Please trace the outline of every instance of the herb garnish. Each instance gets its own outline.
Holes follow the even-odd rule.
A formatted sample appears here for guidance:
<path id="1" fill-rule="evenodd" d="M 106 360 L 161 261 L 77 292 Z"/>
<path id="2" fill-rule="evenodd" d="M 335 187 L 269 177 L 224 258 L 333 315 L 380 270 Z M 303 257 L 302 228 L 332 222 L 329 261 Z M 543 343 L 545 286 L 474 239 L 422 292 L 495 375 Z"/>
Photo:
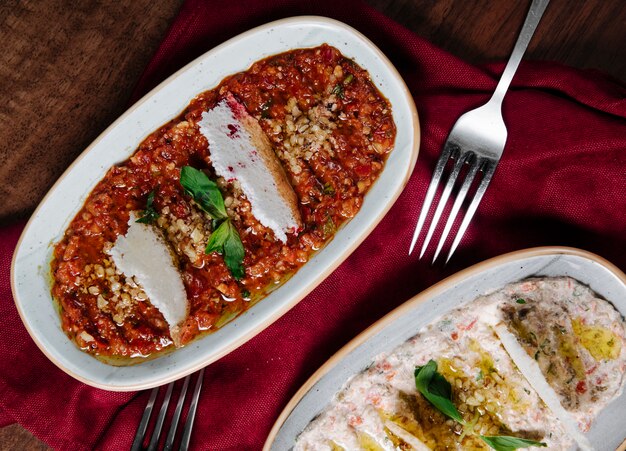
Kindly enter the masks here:
<path id="1" fill-rule="evenodd" d="M 205 253 L 217 252 L 222 254 L 226 265 L 235 279 L 241 279 L 245 274 L 243 265 L 244 253 L 244 248 L 238 233 L 227 214 L 222 195 L 216 183 L 210 180 L 205 173 L 190 166 L 186 166 L 181 169 L 180 182 L 184 189 L 204 211 L 210 215 L 213 220 L 213 231 L 206 246 Z"/>
<path id="2" fill-rule="evenodd" d="M 199 206 L 210 215 L 214 221 L 220 221 L 228 218 L 225 207 L 223 198 L 216 183 L 210 180 L 205 173 L 190 166 L 186 166 L 181 169 L 180 183 L 185 190 L 186 194 L 190 195 Z"/>
<path id="3" fill-rule="evenodd" d="M 331 235 L 335 232 L 336 228 L 336 227 L 333 220 L 330 216 L 328 216 L 323 226 L 322 230 L 325 237 L 327 237 Z"/>
<path id="4" fill-rule="evenodd" d="M 216 230 L 212 233 L 206 246 L 205 253 L 217 252 L 223 254 L 226 265 L 236 279 L 241 279 L 245 274 L 243 266 L 244 250 L 243 245 L 237 232 L 229 219 L 222 222 Z"/>
<path id="5" fill-rule="evenodd" d="M 147 199 L 146 208 L 141 213 L 141 217 L 134 222 L 146 224 L 151 224 L 158 219 L 160 215 L 156 210 L 153 205 L 155 193 L 153 189 L 148 195 Z"/>
<path id="6" fill-rule="evenodd" d="M 334 195 L 335 193 L 334 187 L 329 183 L 325 183 L 323 187 L 323 193 L 327 195 Z"/>
<path id="7" fill-rule="evenodd" d="M 345 78 L 342 83 L 339 83 L 333 88 L 332 93 L 341 99 L 344 99 L 345 92 L 344 91 L 344 85 L 351 83 L 354 78 L 353 74 L 348 74 Z"/>
<path id="8" fill-rule="evenodd" d="M 431 359 L 426 365 L 416 368 L 414 373 L 415 377 L 416 388 L 435 408 L 448 417 L 458 422 L 465 427 L 465 432 L 474 435 L 473 427 L 467 428 L 467 424 L 451 400 L 451 384 L 437 370 L 437 363 Z M 497 451 L 510 451 L 521 448 L 525 448 L 533 446 L 542 447 L 547 447 L 545 443 L 532 440 L 508 436 L 488 436 L 478 435 L 486 444 Z"/>
<path id="9" fill-rule="evenodd" d="M 416 386 L 417 390 L 435 407 L 444 414 L 458 422 L 463 423 L 463 418 L 454 405 L 451 400 L 451 385 L 441 374 L 437 372 L 437 363 L 431 359 L 426 365 L 416 368 L 414 373 Z"/>
<path id="10" fill-rule="evenodd" d="M 343 85 L 339 83 L 333 88 L 332 93 L 341 99 L 344 99 L 344 90 Z"/>
<path id="11" fill-rule="evenodd" d="M 526 300 L 522 298 L 518 298 L 516 301 L 516 303 L 521 304 L 526 304 Z"/>

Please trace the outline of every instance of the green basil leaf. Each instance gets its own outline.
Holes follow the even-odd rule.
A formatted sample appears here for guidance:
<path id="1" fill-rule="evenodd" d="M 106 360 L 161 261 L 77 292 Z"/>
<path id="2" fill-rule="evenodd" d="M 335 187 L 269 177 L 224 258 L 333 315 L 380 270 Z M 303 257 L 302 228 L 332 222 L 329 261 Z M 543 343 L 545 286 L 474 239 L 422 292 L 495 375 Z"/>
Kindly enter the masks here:
<path id="1" fill-rule="evenodd" d="M 158 217 L 159 216 L 156 217 L 152 215 L 145 213 L 143 213 L 145 214 L 134 222 L 145 224 L 152 224 Z"/>
<path id="2" fill-rule="evenodd" d="M 435 372 L 431 381 L 429 385 L 429 389 L 432 394 L 451 400 L 452 394 L 451 389 L 451 385 L 439 372 Z"/>
<path id="3" fill-rule="evenodd" d="M 158 219 L 160 215 L 156 210 L 153 205 L 155 193 L 153 189 L 148 195 L 146 205 L 146 209 L 141 212 L 141 217 L 136 220 L 137 223 L 149 224 L 153 223 L 157 219 Z"/>
<path id="4" fill-rule="evenodd" d="M 205 173 L 190 166 L 184 166 L 181 170 L 180 182 L 186 193 L 192 197 L 204 211 L 206 211 L 214 220 L 227 219 L 227 215 L 222 195 L 217 185 L 212 181 L 208 177 Z"/>
<path id="5" fill-rule="evenodd" d="M 245 274 L 243 263 L 245 251 L 239 235 L 228 217 L 221 192 L 215 183 L 208 178 L 203 172 L 189 166 L 185 166 L 181 170 L 180 182 L 187 194 L 191 196 L 198 205 L 212 217 L 214 231 L 211 235 L 205 249 L 205 253 L 218 252 L 222 254 L 226 264 L 234 278 L 241 279 Z"/>
<path id="6" fill-rule="evenodd" d="M 144 211 L 141 217 L 134 222 L 138 222 L 136 223 L 150 224 L 154 223 L 156 219 L 158 219 L 159 215 L 155 212 L 147 211 L 148 210 Z"/>
<path id="7" fill-rule="evenodd" d="M 224 256 L 225 262 L 232 274 L 234 278 L 239 280 L 245 276 L 245 271 L 243 265 L 244 254 L 245 254 L 243 245 L 240 236 L 230 220 L 224 221 L 228 226 L 228 234 L 223 246 L 224 248 Z"/>
<path id="8" fill-rule="evenodd" d="M 214 252 L 218 252 L 222 254 L 226 265 L 229 269 L 234 278 L 239 280 L 246 274 L 243 265 L 243 261 L 245 253 L 244 248 L 239 235 L 235 228 L 232 224 L 230 220 L 224 220 L 221 224 L 211 235 L 207 244 L 205 251 L 207 253 Z"/>
<path id="9" fill-rule="evenodd" d="M 516 301 L 516 303 L 521 304 L 526 304 L 526 303 L 525 299 L 521 298 L 518 298 Z"/>
<path id="10" fill-rule="evenodd" d="M 417 390 L 437 409 L 442 413 L 450 418 L 464 424 L 462 416 L 451 401 L 451 385 L 441 374 L 437 372 L 437 363 L 431 359 L 425 366 L 415 368 L 415 381 Z"/>
<path id="11" fill-rule="evenodd" d="M 154 200 L 155 192 L 153 189 L 148 195 L 147 200 L 146 209 L 149 210 L 153 209 L 153 204 Z"/>
<path id="12" fill-rule="evenodd" d="M 480 438 L 492 448 L 497 451 L 512 451 L 521 448 L 526 448 L 534 446 L 537 447 L 548 447 L 545 443 L 532 440 L 508 436 L 482 436 L 481 434 Z"/>
<path id="13" fill-rule="evenodd" d="M 205 249 L 205 253 L 209 253 L 214 252 L 224 253 L 224 244 L 228 238 L 229 229 L 228 225 L 229 221 L 224 221 L 210 236 L 207 245 Z"/>

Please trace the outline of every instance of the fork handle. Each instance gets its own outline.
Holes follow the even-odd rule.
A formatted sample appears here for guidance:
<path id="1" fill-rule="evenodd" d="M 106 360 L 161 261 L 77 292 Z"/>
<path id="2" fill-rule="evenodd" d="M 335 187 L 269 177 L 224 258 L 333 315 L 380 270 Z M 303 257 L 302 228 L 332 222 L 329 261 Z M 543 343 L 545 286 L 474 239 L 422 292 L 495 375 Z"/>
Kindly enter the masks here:
<path id="1" fill-rule="evenodd" d="M 522 58 L 542 16 L 550 0 L 533 0 L 527 15 L 525 21 L 514 48 L 490 102 L 501 104 L 505 94 L 519 65 Z"/>

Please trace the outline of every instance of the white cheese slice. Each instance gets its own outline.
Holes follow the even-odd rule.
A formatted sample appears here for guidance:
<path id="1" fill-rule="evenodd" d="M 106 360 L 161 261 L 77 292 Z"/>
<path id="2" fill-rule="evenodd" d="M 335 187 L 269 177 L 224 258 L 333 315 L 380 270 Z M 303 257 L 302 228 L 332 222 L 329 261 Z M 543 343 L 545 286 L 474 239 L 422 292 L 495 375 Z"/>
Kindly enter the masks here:
<path id="1" fill-rule="evenodd" d="M 170 331 L 173 339 L 177 343 L 178 326 L 185 320 L 188 314 L 188 301 L 186 291 L 180 274 L 174 263 L 170 250 L 159 233 L 155 230 L 153 226 L 136 222 L 136 216 L 131 212 L 128 231 L 125 236 L 119 235 L 109 253 L 118 269 L 128 277 L 133 277 L 142 287 L 152 305 L 159 310 L 170 327 Z"/>
<path id="2" fill-rule="evenodd" d="M 287 239 L 287 234 L 296 232 L 302 228 L 297 197 L 268 139 L 255 118 L 248 114 L 244 106 L 229 93 L 227 97 L 221 101 L 211 110 L 203 113 L 199 125 L 200 132 L 208 139 L 212 166 L 217 174 L 227 180 L 237 180 L 240 184 L 243 192 L 251 204 L 252 213 L 261 224 L 271 229 L 276 237 L 284 243 Z"/>
<path id="3" fill-rule="evenodd" d="M 577 422 L 574 418 L 561 404 L 557 394 L 544 377 L 539 366 L 535 360 L 530 357 L 519 343 L 516 338 L 507 328 L 502 322 L 497 324 L 492 325 L 502 344 L 511 358 L 522 374 L 528 381 L 553 414 L 559 419 L 568 433 L 578 444 L 581 450 L 586 451 L 593 450 L 591 443 L 578 428 Z"/>

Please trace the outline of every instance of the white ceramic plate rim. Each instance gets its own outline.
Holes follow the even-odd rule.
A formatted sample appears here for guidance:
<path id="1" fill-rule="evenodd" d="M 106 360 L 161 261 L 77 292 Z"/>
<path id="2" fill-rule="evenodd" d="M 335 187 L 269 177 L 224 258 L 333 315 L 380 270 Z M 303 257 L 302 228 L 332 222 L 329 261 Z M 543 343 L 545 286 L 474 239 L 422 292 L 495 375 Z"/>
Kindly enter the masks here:
<path id="1" fill-rule="evenodd" d="M 194 372 L 228 353 L 267 327 L 297 303 L 335 269 L 365 238 L 389 210 L 407 182 L 416 162 L 419 144 L 419 126 L 417 114 L 411 95 L 399 74 L 383 53 L 361 33 L 338 21 L 317 16 L 302 16 L 269 23 L 242 34 L 209 51 L 173 75 L 145 96 L 101 134 L 64 173 L 38 206 L 20 237 L 12 262 L 11 283 L 16 306 L 24 324 L 37 345 L 52 362 L 68 374 L 89 385 L 113 391 L 127 391 L 144 389 L 164 384 Z M 218 331 L 160 358 L 129 367 L 114 367 L 103 363 L 79 350 L 61 331 L 59 318 L 52 303 L 47 273 L 54 243 L 58 241 L 88 194 L 112 164 L 126 159 L 149 133 L 178 115 L 196 95 L 217 85 L 225 76 L 247 69 L 253 62 L 271 55 L 296 48 L 316 46 L 328 42 L 369 71 L 373 81 L 391 103 L 397 129 L 396 144 L 379 179 L 369 192 L 358 215 L 342 228 L 328 245 L 319 252 L 284 285 L 248 311 Z"/>
<path id="2" fill-rule="evenodd" d="M 479 295 L 500 288 L 505 284 L 535 275 L 567 275 L 590 285 L 593 290 L 614 303 L 622 315 L 626 315 L 626 275 L 614 265 L 601 257 L 580 249 L 564 247 L 540 247 L 513 252 L 487 260 L 459 272 L 439 282 L 413 297 L 383 317 L 344 346 L 315 372 L 296 393 L 282 411 L 269 434 L 263 451 L 291 449 L 296 435 L 303 429 L 299 426 L 308 424 L 327 404 L 329 394 L 337 393 L 336 386 L 367 366 L 375 356 L 382 352 L 387 352 L 417 333 L 420 328 L 431 321 L 427 316 L 439 317 L 451 308 L 472 300 Z M 592 442 L 607 443 L 608 436 L 615 442 L 610 449 L 614 449 L 626 436 L 615 438 L 610 434 L 619 428 L 614 427 L 620 412 L 626 405 L 626 391 L 601 412 L 588 434 Z M 482 279 L 495 271 L 508 273 L 500 276 L 509 280 L 505 283 L 493 285 L 492 278 Z M 451 307 L 437 309 L 435 299 L 455 297 L 450 301 Z M 559 267 L 554 263 L 561 258 L 568 270 L 557 274 L 550 273 Z M 620 429 L 626 431 L 626 417 L 622 417 Z M 613 285 L 607 287 L 600 282 L 610 281 Z M 431 314 L 427 312 L 428 307 L 437 311 Z M 457 292 L 462 292 L 461 298 L 456 296 Z M 401 323 L 404 319 L 412 324 Z M 619 449 L 624 449 L 626 440 Z"/>

